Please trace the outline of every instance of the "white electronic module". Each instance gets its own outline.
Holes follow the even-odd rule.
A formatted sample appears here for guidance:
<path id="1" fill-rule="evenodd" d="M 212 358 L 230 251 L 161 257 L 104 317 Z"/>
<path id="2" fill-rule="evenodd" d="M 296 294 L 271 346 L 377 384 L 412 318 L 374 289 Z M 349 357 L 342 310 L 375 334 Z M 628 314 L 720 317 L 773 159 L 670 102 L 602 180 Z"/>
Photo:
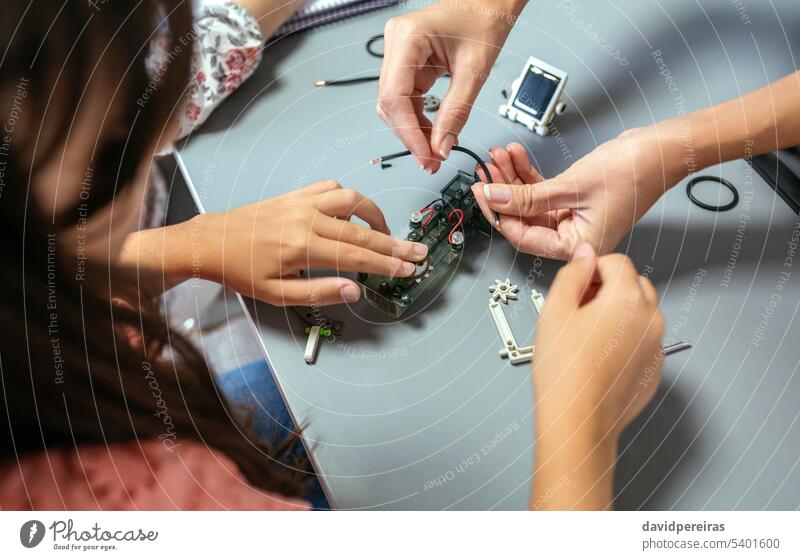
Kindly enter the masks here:
<path id="1" fill-rule="evenodd" d="M 566 105 L 562 99 L 568 76 L 565 72 L 534 57 L 530 57 L 524 66 L 519 77 L 514 80 L 506 103 L 500 106 L 499 111 L 501 115 L 513 121 L 523 124 L 532 131 L 541 136 L 549 135 L 551 122 L 556 114 L 562 114 L 566 109 Z"/>

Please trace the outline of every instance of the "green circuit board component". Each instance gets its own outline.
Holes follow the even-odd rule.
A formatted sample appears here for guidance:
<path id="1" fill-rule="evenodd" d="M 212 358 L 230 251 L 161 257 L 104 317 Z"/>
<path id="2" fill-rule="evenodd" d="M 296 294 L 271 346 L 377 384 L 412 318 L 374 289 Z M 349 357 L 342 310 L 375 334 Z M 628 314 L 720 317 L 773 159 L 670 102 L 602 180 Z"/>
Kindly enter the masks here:
<path id="1" fill-rule="evenodd" d="M 420 298 L 422 294 L 453 274 L 465 248 L 478 235 L 491 235 L 491 226 L 483 216 L 470 188 L 479 180 L 475 176 L 461 171 L 441 190 L 440 208 L 429 221 L 419 222 L 419 211 L 413 214 L 407 239 L 425 244 L 428 248 L 428 257 L 423 261 L 416 264 L 416 272 L 408 278 L 396 278 L 364 273 L 357 275 L 364 297 L 372 305 L 392 318 L 399 318 Z M 458 214 L 457 210 L 463 211 L 463 221 L 460 227 L 454 230 Z"/>

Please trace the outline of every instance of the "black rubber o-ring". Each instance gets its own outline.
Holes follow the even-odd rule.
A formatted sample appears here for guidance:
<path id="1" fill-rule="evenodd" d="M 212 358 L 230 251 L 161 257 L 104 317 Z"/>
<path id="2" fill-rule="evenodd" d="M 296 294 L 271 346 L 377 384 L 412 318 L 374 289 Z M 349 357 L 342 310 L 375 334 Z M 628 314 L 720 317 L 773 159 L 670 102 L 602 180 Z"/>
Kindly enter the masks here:
<path id="1" fill-rule="evenodd" d="M 384 53 L 373 50 L 373 46 L 376 41 L 384 39 L 384 35 L 382 34 L 371 37 L 366 44 L 366 49 L 368 53 L 374 57 L 379 58 L 384 58 Z"/>
<path id="2" fill-rule="evenodd" d="M 739 193 L 733 184 L 729 181 L 723 178 L 714 176 L 700 176 L 692 179 L 687 183 L 686 192 L 689 199 L 697 206 L 706 210 L 717 212 L 727 211 L 733 208 L 738 204 L 739 198 Z M 708 204 L 701 201 L 693 195 L 692 190 L 696 184 L 705 181 L 717 182 L 725 187 L 732 193 L 733 197 L 732 201 L 726 204 L 717 206 Z"/>

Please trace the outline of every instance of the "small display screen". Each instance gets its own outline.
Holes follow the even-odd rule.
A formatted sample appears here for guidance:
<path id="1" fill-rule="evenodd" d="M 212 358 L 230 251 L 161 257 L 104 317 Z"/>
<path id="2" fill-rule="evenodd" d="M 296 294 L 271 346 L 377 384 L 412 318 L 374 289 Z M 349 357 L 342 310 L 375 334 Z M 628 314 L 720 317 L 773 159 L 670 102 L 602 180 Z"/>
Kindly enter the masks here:
<path id="1" fill-rule="evenodd" d="M 541 118 L 548 106 L 560 82 L 559 78 L 536 67 L 531 66 L 523 79 L 513 103 L 515 107 L 526 112 L 536 118 Z"/>

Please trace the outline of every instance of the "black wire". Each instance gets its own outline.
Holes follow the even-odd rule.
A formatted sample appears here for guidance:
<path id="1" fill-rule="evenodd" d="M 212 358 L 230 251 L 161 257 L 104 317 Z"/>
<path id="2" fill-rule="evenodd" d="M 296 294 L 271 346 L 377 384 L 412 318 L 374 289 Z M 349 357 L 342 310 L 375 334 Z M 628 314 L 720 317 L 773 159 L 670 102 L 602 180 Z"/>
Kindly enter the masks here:
<path id="1" fill-rule="evenodd" d="M 466 148 L 457 145 L 452 147 L 452 150 L 464 153 L 472 157 L 479 165 L 486 176 L 487 180 L 487 183 L 494 183 L 493 179 L 487 167 L 481 158 L 474 152 Z M 407 151 L 398 152 L 383 156 L 374 161 L 384 162 L 401 157 L 403 157 L 411 155 L 411 151 L 405 150 Z"/>
<path id="2" fill-rule="evenodd" d="M 456 145 L 452 147 L 452 151 L 458 151 L 466 154 L 472 157 L 478 164 L 482 169 L 485 175 L 486 175 L 487 183 L 492 183 L 494 182 L 490 173 L 487 167 L 484 162 L 477 154 L 466 148 Z"/>
<path id="3" fill-rule="evenodd" d="M 483 171 L 486 177 L 488 183 L 494 183 L 493 179 L 487 167 L 481 158 L 474 152 L 466 148 L 456 145 L 451 148 L 452 150 L 464 153 L 472 157 L 476 161 Z M 376 160 L 373 160 L 373 163 L 381 162 L 382 163 L 388 160 L 411 155 L 410 151 L 406 150 L 406 151 L 399 152 L 380 157 Z M 496 211 L 492 211 L 496 227 L 500 228 L 500 214 Z"/>
<path id="4" fill-rule="evenodd" d="M 364 77 L 355 78 L 347 79 L 325 80 L 318 82 L 318 86 L 338 86 L 351 85 L 368 82 L 378 81 L 380 77 L 378 76 L 368 76 Z"/>
<path id="5" fill-rule="evenodd" d="M 315 83 L 316 87 L 343 86 L 352 85 L 369 82 L 378 81 L 381 76 L 375 75 L 348 79 L 320 80 Z M 378 58 L 384 58 L 384 53 L 375 51 L 373 48 L 374 43 L 384 38 L 382 34 L 371 37 L 366 43 L 366 50 L 369 55 Z"/>
<path id="6" fill-rule="evenodd" d="M 373 160 L 376 162 L 384 162 L 389 161 L 394 159 L 411 155 L 411 151 L 405 150 L 407 151 L 403 151 L 394 153 L 378 158 L 378 160 Z"/>
<path id="7" fill-rule="evenodd" d="M 433 213 L 430 219 L 424 220 L 428 224 L 436 223 L 443 214 L 445 202 L 441 197 L 431 201 L 422 208 L 433 208 Z M 427 227 L 423 225 L 423 229 L 427 229 Z"/>
<path id="8" fill-rule="evenodd" d="M 353 85 L 361 83 L 376 81 L 380 80 L 380 76 L 367 76 L 365 77 L 349 79 L 319 80 L 315 83 L 315 87 L 332 86 L 338 86 Z M 384 53 L 373 50 L 373 46 L 378 40 L 383 40 L 384 34 L 372 36 L 366 43 L 365 47 L 368 54 L 374 57 L 384 59 Z M 442 77 L 450 77 L 450 73 L 444 73 Z"/>

